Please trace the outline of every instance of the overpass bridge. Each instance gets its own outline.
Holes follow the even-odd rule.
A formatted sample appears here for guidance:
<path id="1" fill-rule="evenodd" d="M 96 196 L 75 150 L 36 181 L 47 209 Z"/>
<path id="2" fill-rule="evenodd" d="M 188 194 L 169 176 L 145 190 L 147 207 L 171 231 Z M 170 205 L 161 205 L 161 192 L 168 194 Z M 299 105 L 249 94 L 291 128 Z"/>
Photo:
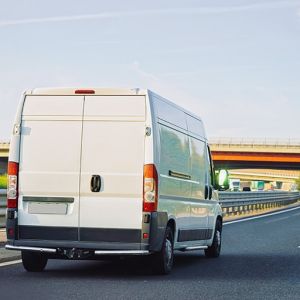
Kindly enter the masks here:
<path id="1" fill-rule="evenodd" d="M 216 169 L 265 169 L 300 170 L 300 140 L 296 139 L 277 140 L 265 139 L 246 139 L 224 138 L 216 138 L 210 140 L 210 146 L 212 153 L 212 157 Z"/>
<path id="2" fill-rule="evenodd" d="M 238 178 L 243 181 L 259 181 L 272 182 L 279 181 L 283 183 L 291 183 L 295 182 L 295 180 L 299 178 L 300 172 L 300 171 L 290 170 L 283 170 L 261 169 L 230 169 L 229 172 L 230 178 Z"/>
<path id="3" fill-rule="evenodd" d="M 225 138 L 215 138 L 210 140 L 210 146 L 212 153 L 212 157 L 216 169 L 260 169 L 295 170 L 300 171 L 300 140 L 294 139 L 281 140 L 261 139 L 247 139 Z M 9 150 L 9 142 L 0 142 L 0 173 L 5 171 L 6 167 Z"/>

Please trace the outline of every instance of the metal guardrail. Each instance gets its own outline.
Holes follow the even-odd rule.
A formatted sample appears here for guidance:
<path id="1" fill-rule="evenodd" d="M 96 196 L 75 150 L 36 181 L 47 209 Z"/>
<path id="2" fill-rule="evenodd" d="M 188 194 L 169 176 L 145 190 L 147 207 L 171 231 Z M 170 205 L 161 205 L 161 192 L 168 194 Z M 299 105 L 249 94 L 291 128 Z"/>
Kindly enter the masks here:
<path id="1" fill-rule="evenodd" d="M 259 192 L 219 192 L 220 203 L 221 203 L 223 212 L 227 215 L 243 213 L 250 211 L 260 210 L 268 208 L 278 207 L 290 204 L 295 203 L 300 199 L 300 192 L 294 192 L 272 191 L 261 191 Z M 6 202 L 6 189 L 0 191 L 0 227 L 5 227 Z"/>
<path id="2" fill-rule="evenodd" d="M 300 192 L 271 191 L 260 191 L 258 192 L 219 192 L 219 197 L 223 212 L 226 215 L 233 215 L 246 212 L 267 209 L 278 207 L 295 203 L 300 199 Z"/>

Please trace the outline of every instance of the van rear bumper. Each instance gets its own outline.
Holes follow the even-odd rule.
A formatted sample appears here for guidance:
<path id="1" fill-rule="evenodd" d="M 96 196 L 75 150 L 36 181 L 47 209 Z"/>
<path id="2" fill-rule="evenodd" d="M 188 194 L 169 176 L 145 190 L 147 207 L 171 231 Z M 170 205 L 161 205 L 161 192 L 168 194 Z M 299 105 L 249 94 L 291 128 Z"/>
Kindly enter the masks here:
<path id="1" fill-rule="evenodd" d="M 4 247 L 8 250 L 15 250 L 22 251 L 20 250 L 28 251 L 32 251 L 46 253 L 56 253 L 57 250 L 53 248 L 48 248 L 34 247 L 18 246 L 7 245 Z"/>
<path id="2" fill-rule="evenodd" d="M 52 249 L 62 250 L 63 249 L 74 249 L 94 251 L 98 251 L 97 254 L 107 254 L 106 251 L 142 251 L 141 255 L 146 251 L 153 252 L 157 252 L 161 250 L 162 245 L 168 220 L 168 216 L 166 212 L 155 212 L 151 214 L 150 223 L 145 221 L 148 226 L 142 229 L 117 229 L 95 228 L 80 228 L 80 236 L 78 233 L 78 227 L 72 227 L 42 226 L 16 225 L 18 220 L 14 219 L 14 227 L 7 226 L 8 246 L 7 248 L 13 250 L 31 250 L 27 248 L 35 248 L 31 251 L 41 251 L 38 249 L 51 249 L 47 252 L 52 252 Z M 142 239 L 142 232 L 149 232 L 149 239 Z M 13 228 L 14 236 L 9 235 L 9 228 Z"/>
<path id="3" fill-rule="evenodd" d="M 147 250 L 94 250 L 94 255 L 147 255 L 151 253 Z M 6 249 L 10 250 L 27 251 L 31 251 L 43 253 L 56 254 L 60 248 L 58 249 L 54 248 L 34 247 L 18 246 L 6 245 Z"/>
<path id="4" fill-rule="evenodd" d="M 109 242 L 86 242 L 76 241 L 46 240 L 8 240 L 7 244 L 7 248 L 9 248 L 12 250 L 22 250 L 21 247 L 25 248 L 26 247 L 36 248 L 57 249 L 69 249 L 73 248 L 99 251 L 103 250 L 114 251 L 118 250 L 119 251 L 141 250 L 146 251 L 144 250 L 149 250 L 149 245 L 144 243 L 131 243 Z M 13 249 L 14 246 L 18 249 Z"/>

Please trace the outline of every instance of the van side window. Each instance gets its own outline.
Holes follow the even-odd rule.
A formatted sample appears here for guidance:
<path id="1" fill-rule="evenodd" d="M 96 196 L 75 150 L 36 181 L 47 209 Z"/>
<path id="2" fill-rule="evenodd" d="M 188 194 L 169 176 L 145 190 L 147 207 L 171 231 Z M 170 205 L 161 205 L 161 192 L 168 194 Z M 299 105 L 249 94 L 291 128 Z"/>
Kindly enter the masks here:
<path id="1" fill-rule="evenodd" d="M 205 152 L 206 150 L 205 143 L 202 141 L 192 137 L 190 137 L 191 157 L 191 172 L 192 178 L 191 197 L 193 198 L 200 199 L 204 199 L 205 183 L 205 176 L 206 174 L 205 169 L 206 164 L 205 159 Z"/>

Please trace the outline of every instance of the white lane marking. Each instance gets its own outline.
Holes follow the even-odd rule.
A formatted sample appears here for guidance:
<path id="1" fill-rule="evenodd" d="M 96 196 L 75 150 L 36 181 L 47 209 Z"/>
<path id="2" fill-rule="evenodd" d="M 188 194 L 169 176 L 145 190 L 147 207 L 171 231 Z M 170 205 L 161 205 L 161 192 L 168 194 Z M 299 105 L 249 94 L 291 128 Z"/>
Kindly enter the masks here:
<path id="1" fill-rule="evenodd" d="M 267 224 L 280 221 L 287 219 L 288 219 L 291 217 L 289 216 L 285 217 L 282 217 L 280 218 L 267 221 L 263 222 L 266 224 Z"/>
<path id="2" fill-rule="evenodd" d="M 2 267 L 10 265 L 17 264 L 22 262 L 22 260 L 13 260 L 15 261 L 3 262 L 5 263 L 0 263 L 0 267 Z"/>
<path id="3" fill-rule="evenodd" d="M 274 215 L 280 214 L 291 211 L 295 210 L 300 209 L 300 206 L 297 207 L 288 209 L 272 213 L 264 215 L 257 216 L 251 217 L 245 219 L 235 220 L 223 223 L 223 225 L 227 225 L 236 223 L 241 222 L 243 222 L 256 219 L 267 217 Z"/>

